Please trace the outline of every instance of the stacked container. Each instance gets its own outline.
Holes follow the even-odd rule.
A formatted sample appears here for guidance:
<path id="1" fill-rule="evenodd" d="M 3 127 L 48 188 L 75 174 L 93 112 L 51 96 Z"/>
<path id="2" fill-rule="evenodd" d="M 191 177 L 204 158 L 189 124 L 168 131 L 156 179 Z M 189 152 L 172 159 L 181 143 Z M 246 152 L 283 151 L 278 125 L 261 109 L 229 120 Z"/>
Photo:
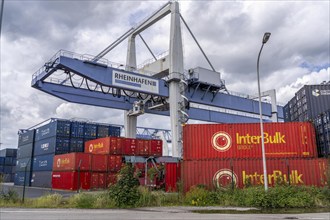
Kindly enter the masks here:
<path id="1" fill-rule="evenodd" d="M 328 156 L 330 152 L 330 108 L 329 110 L 322 113 L 317 116 L 313 121 L 314 127 L 315 125 L 316 135 L 316 139 L 318 147 L 318 153 L 320 157 L 328 157 Z"/>
<path id="2" fill-rule="evenodd" d="M 18 141 L 17 158 L 14 183 L 16 185 L 23 185 L 30 186 L 31 184 L 31 173 L 32 169 L 34 145 L 35 135 L 35 130 L 33 129 L 31 130 L 21 130 L 18 135 Z"/>
<path id="3" fill-rule="evenodd" d="M 0 175 L 2 175 L 2 181 L 5 182 L 14 182 L 14 178 L 16 165 L 17 151 L 17 149 L 7 148 L 5 149 L 0 150 Z"/>
<path id="4" fill-rule="evenodd" d="M 236 186 L 242 188 L 247 184 L 258 185 L 263 183 L 263 176 L 260 127 L 260 123 L 253 123 L 249 124 L 221 124 L 185 125 L 184 130 L 183 163 L 183 178 L 185 191 L 189 190 L 191 186 L 200 184 L 205 185 L 210 188 L 216 188 L 230 186 Z M 289 184 L 300 185 L 309 185 L 322 186 L 326 184 L 326 180 L 327 161 L 323 159 L 318 159 L 317 155 L 314 129 L 311 123 L 305 123 L 298 122 L 294 123 L 264 123 L 264 138 L 269 185 L 273 185 L 281 181 Z"/>

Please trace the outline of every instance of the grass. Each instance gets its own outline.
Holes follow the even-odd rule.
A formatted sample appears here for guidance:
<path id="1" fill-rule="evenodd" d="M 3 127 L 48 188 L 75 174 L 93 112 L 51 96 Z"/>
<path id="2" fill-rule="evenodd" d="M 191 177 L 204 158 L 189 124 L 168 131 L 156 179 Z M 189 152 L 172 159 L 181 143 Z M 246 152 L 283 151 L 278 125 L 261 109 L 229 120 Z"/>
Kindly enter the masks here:
<path id="1" fill-rule="evenodd" d="M 194 187 L 184 195 L 177 193 L 166 193 L 162 191 L 152 191 L 147 188 L 139 186 L 138 189 L 140 197 L 134 207 L 169 206 L 226 206 L 255 207 L 260 208 L 265 210 L 269 209 L 294 208 L 305 209 L 326 208 L 328 211 L 330 207 L 330 188 L 324 188 L 287 186 L 270 187 L 268 193 L 265 193 L 262 187 L 251 187 L 242 189 L 215 191 L 209 191 L 202 187 Z M 15 207 L 38 208 L 88 208 L 97 209 L 118 208 L 114 199 L 110 196 L 109 191 L 87 192 L 76 194 L 68 198 L 64 198 L 60 195 L 55 193 L 32 199 L 26 199 L 23 204 L 15 191 L 8 191 L 10 192 L 0 194 L 0 207 Z"/>

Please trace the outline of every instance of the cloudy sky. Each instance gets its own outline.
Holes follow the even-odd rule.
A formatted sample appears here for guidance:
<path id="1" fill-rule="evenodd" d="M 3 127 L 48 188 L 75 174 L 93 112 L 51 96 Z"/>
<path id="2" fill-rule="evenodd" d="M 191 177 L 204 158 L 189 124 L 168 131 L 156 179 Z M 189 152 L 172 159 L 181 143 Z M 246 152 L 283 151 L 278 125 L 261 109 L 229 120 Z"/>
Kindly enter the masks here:
<path id="1" fill-rule="evenodd" d="M 86 54 L 96 55 L 130 28 L 166 3 L 166 1 L 126 1 L 50 0 L 46 1 L 30 0 L 5 0 L 1 34 L 1 148 L 16 147 L 18 129 L 30 127 L 51 117 L 69 118 L 82 118 L 100 122 L 123 124 L 123 111 L 68 103 L 32 88 L 31 83 L 32 74 L 37 70 L 60 49 Z M 330 1 L 225 1 L 179 1 L 181 13 L 216 69 L 221 72 L 229 90 L 249 94 L 257 93 L 256 72 L 256 61 L 264 32 L 272 32 L 271 38 L 264 48 L 260 64 L 262 90 L 276 89 L 278 102 L 286 103 L 302 85 L 319 83 L 330 80 L 330 47 L 329 43 L 330 17 Z M 169 15 L 142 34 L 155 54 L 159 54 L 168 50 L 169 40 Z M 184 60 L 186 69 L 198 66 L 209 68 L 197 47 L 183 25 Z M 145 115 L 138 119 L 139 126 L 169 128 L 169 119 L 164 117 Z M 111 61 L 125 64 L 127 45 L 125 41 L 105 57 Z M 138 64 L 152 57 L 141 41 L 137 39 Z"/>

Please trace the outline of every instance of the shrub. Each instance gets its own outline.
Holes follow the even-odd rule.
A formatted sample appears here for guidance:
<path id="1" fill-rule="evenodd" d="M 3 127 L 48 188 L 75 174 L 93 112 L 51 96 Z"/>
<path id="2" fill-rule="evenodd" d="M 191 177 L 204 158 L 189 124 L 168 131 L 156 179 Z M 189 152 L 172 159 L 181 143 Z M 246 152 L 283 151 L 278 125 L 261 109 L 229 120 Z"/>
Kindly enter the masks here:
<path id="1" fill-rule="evenodd" d="M 115 203 L 117 207 L 132 207 L 136 206 L 139 200 L 141 195 L 139 191 L 138 190 L 139 182 L 134 176 L 134 169 L 132 165 L 131 164 L 127 164 L 121 169 L 119 179 L 116 184 L 111 186 L 109 189 L 109 194 L 110 198 L 112 198 Z"/>
<path id="2" fill-rule="evenodd" d="M 19 201 L 19 196 L 17 192 L 15 190 L 9 189 L 8 192 L 1 191 L 0 194 L 0 199 L 4 201 L 5 202 L 11 203 L 15 203 Z"/>
<path id="3" fill-rule="evenodd" d="M 55 208 L 59 207 L 62 202 L 62 195 L 55 193 L 56 194 L 51 194 L 47 195 L 31 200 L 31 206 L 37 208 Z"/>
<path id="4" fill-rule="evenodd" d="M 217 197 L 216 193 L 208 191 L 205 187 L 201 186 L 195 186 L 191 188 L 189 192 L 186 193 L 184 200 L 185 204 L 190 205 L 196 206 L 200 206 L 213 205 L 217 203 Z"/>
<path id="5" fill-rule="evenodd" d="M 93 205 L 96 199 L 96 197 L 94 195 L 86 193 L 78 193 L 80 194 L 76 194 L 71 197 L 70 196 L 69 203 L 70 205 L 76 208 L 93 208 Z"/>

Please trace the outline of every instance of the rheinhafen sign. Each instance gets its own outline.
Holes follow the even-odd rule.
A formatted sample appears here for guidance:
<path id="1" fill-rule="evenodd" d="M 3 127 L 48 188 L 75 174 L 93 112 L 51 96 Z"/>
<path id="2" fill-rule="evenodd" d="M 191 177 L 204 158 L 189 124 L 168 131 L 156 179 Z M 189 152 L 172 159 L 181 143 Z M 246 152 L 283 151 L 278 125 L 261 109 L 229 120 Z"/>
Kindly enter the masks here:
<path id="1" fill-rule="evenodd" d="M 119 71 L 113 70 L 112 79 L 113 85 L 120 87 L 129 89 L 133 90 L 142 91 L 149 93 L 153 93 L 158 94 L 159 92 L 159 87 L 158 80 L 152 79 L 147 77 L 139 76 L 137 75 Z"/>

